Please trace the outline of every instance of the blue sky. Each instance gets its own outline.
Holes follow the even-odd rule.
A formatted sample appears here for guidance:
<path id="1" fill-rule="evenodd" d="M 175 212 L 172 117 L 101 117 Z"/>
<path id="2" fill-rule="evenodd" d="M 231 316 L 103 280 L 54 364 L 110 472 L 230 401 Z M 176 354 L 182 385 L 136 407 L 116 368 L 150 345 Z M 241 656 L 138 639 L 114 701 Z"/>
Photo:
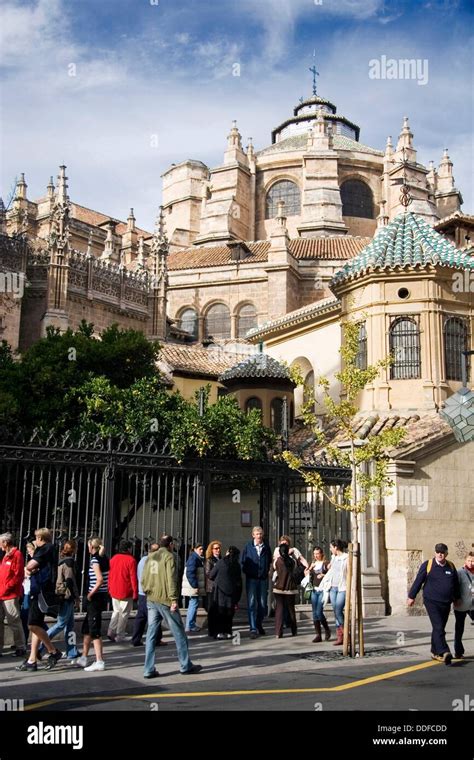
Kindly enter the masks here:
<path id="1" fill-rule="evenodd" d="M 361 142 L 382 150 L 390 133 L 395 143 L 405 115 L 409 116 L 419 160 L 437 165 L 446 146 L 454 163 L 455 180 L 464 197 L 464 210 L 473 213 L 472 159 L 473 106 L 472 93 L 473 4 L 465 0 L 324 0 L 188 0 L 70 0 L 4 0 L 0 11 L 2 95 L 1 189 L 6 198 L 17 175 L 24 170 L 31 199 L 42 196 L 50 175 L 56 175 L 58 164 L 66 163 L 72 200 L 123 219 L 133 205 L 139 226 L 151 229 L 161 197 L 161 174 L 170 164 L 191 157 L 213 166 L 220 165 L 232 119 L 236 119 L 244 141 L 251 135 L 257 150 L 271 143 L 271 129 L 288 117 L 300 97 L 311 95 L 310 67 L 316 50 L 319 94 L 337 104 L 339 112 L 361 125 Z M 413 80 L 375 80 L 368 78 L 369 60 L 382 57 L 428 59 L 429 81 L 424 87 Z M 232 76 L 238 62 L 241 76 Z"/>

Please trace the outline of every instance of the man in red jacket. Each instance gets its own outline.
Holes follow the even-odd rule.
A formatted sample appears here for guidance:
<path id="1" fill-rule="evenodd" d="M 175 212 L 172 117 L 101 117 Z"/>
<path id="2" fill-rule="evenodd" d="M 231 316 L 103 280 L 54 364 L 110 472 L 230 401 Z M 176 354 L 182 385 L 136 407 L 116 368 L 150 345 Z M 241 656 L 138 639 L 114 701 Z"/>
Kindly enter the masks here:
<path id="1" fill-rule="evenodd" d="M 5 616 L 13 634 L 16 656 L 25 656 L 25 638 L 20 616 L 20 601 L 23 594 L 24 566 L 24 559 L 22 553 L 13 545 L 13 538 L 11 533 L 5 533 L 0 536 L 0 548 L 5 554 L 0 565 L 0 655 L 1 657 L 4 644 L 4 619 Z"/>
<path id="2" fill-rule="evenodd" d="M 112 599 L 113 611 L 107 635 L 110 640 L 120 643 L 125 640 L 125 634 L 127 621 L 133 606 L 133 600 L 137 600 L 138 596 L 137 567 L 137 562 L 131 554 L 132 544 L 129 540 L 121 540 L 118 553 L 110 559 L 109 582 L 109 592 Z"/>

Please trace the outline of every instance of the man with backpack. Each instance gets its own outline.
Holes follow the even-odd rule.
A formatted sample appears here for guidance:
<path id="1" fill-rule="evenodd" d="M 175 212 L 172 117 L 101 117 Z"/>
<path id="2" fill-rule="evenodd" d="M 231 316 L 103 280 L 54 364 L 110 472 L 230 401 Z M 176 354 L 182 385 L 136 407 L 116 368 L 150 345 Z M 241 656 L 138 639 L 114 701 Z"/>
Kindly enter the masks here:
<path id="1" fill-rule="evenodd" d="M 454 564 L 446 559 L 448 552 L 448 546 L 443 543 L 437 543 L 435 547 L 435 557 L 421 564 L 415 580 L 409 592 L 407 603 L 409 607 L 413 606 L 418 593 L 423 586 L 423 601 L 430 619 L 432 627 L 431 646 L 431 658 L 451 666 L 452 656 L 446 640 L 446 634 L 445 630 L 452 602 L 460 598 L 460 589 L 458 575 Z"/>
<path id="2" fill-rule="evenodd" d="M 26 566 L 26 573 L 31 579 L 28 626 L 32 636 L 31 650 L 30 655 L 16 670 L 23 671 L 37 671 L 38 648 L 42 641 L 49 654 L 45 669 L 52 669 L 62 657 L 62 652 L 53 645 L 43 627 L 47 607 L 55 597 L 56 565 L 56 559 L 51 532 L 46 527 L 35 530 L 35 551 L 33 557 Z"/>

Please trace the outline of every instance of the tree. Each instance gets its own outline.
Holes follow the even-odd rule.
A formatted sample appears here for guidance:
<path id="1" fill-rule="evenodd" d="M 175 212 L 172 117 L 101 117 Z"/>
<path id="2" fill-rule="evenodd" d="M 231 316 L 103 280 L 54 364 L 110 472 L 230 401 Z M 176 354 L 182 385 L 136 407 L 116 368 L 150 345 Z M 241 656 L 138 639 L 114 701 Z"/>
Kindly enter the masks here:
<path id="1" fill-rule="evenodd" d="M 11 430 L 18 429 L 28 434 L 35 430 L 61 434 L 67 431 L 77 440 L 83 435 L 104 438 L 122 438 L 128 441 L 153 441 L 159 446 L 168 445 L 173 455 L 179 460 L 189 457 L 205 457 L 252 460 L 265 460 L 275 441 L 274 432 L 262 427 L 260 412 L 255 410 L 248 414 L 241 411 L 236 400 L 231 396 L 222 397 L 214 404 L 208 404 L 210 387 L 204 388 L 202 403 L 198 400 L 199 392 L 191 402 L 166 388 L 156 367 L 159 345 L 151 342 L 140 332 L 120 329 L 115 325 L 105 330 L 99 338 L 94 336 L 93 326 L 83 322 L 77 331 L 68 330 L 63 333 L 53 327 L 16 362 L 7 343 L 0 344 L 0 424 Z"/>
<path id="2" fill-rule="evenodd" d="M 344 324 L 343 343 L 340 350 L 342 369 L 334 374 L 341 386 L 340 401 L 335 401 L 330 394 L 330 380 L 321 376 L 316 383 L 322 391 L 325 423 L 325 431 L 321 427 L 315 409 L 316 402 L 313 388 L 304 386 L 303 422 L 311 429 L 318 447 L 332 463 L 350 468 L 352 475 L 352 483 L 343 490 L 342 502 L 335 502 L 325 488 L 321 474 L 307 471 L 301 458 L 288 451 L 281 455 L 291 469 L 297 471 L 308 484 L 324 492 L 336 509 L 343 509 L 351 512 L 352 544 L 354 562 L 348 574 L 350 581 L 346 604 L 351 610 L 351 632 L 350 641 L 351 653 L 355 655 L 356 624 L 356 608 L 359 607 L 359 643 L 362 655 L 363 645 L 359 534 L 360 526 L 360 516 L 378 495 L 389 493 L 393 483 L 387 472 L 389 457 L 387 451 L 399 445 L 405 434 L 405 430 L 401 428 L 386 430 L 361 442 L 353 428 L 353 421 L 358 411 L 357 399 L 368 383 L 374 382 L 381 370 L 389 366 L 393 359 L 389 357 L 363 369 L 357 366 L 360 322 L 349 321 Z M 292 379 L 299 385 L 305 385 L 299 368 L 293 368 Z M 348 646 L 348 629 L 346 624 L 344 639 L 344 653 Z M 349 617 L 346 613 L 346 623 Z"/>
<path id="3" fill-rule="evenodd" d="M 11 348 L 4 339 L 0 344 L 0 425 L 5 425 L 12 422 L 17 419 L 19 408 L 18 400 L 15 391 L 17 388 L 17 370 Z"/>
<path id="4" fill-rule="evenodd" d="M 163 445 L 167 442 L 172 453 L 180 462 L 186 457 L 257 460 L 266 459 L 268 450 L 274 445 L 275 437 L 272 431 L 262 426 L 259 412 L 247 414 L 241 411 L 235 399 L 228 396 L 219 398 L 215 404 L 208 405 L 210 387 L 203 388 L 203 404 L 199 398 L 200 391 L 196 392 L 194 400 L 186 400 L 178 392 L 168 393 L 156 378 L 143 378 L 126 389 L 118 389 L 103 377 L 96 377 L 69 392 L 80 409 L 77 431 L 102 437 L 120 436 L 130 441 L 153 439 L 156 444 Z"/>
<path id="5" fill-rule="evenodd" d="M 159 351 L 159 345 L 148 340 L 140 331 L 119 329 L 116 324 L 106 329 L 99 338 L 93 335 L 93 326 L 83 321 L 76 332 L 69 329 L 62 333 L 57 329 L 49 326 L 46 336 L 30 347 L 17 362 L 10 361 L 7 356 L 0 356 L 0 423 L 10 428 L 15 427 L 30 431 L 36 428 L 46 430 L 52 429 L 61 430 L 74 427 L 77 421 L 78 411 L 74 395 L 70 395 L 71 388 L 77 388 L 94 377 L 102 376 L 110 381 L 113 387 L 124 389 L 138 380 L 157 376 L 156 361 Z"/>

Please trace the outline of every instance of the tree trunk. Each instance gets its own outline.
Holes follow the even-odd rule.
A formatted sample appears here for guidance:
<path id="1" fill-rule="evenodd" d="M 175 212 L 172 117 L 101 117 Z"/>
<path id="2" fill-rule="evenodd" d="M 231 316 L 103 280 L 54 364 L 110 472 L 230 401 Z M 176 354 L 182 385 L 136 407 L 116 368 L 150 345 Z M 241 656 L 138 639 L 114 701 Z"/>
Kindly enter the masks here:
<path id="1" fill-rule="evenodd" d="M 346 589 L 346 601 L 344 613 L 343 649 L 343 656 L 347 656 L 349 652 L 350 636 L 350 625 L 351 603 L 351 596 L 350 592 L 352 575 L 352 562 L 353 558 L 352 551 L 352 543 L 350 543 L 348 549 L 349 556 L 347 564 Z"/>

